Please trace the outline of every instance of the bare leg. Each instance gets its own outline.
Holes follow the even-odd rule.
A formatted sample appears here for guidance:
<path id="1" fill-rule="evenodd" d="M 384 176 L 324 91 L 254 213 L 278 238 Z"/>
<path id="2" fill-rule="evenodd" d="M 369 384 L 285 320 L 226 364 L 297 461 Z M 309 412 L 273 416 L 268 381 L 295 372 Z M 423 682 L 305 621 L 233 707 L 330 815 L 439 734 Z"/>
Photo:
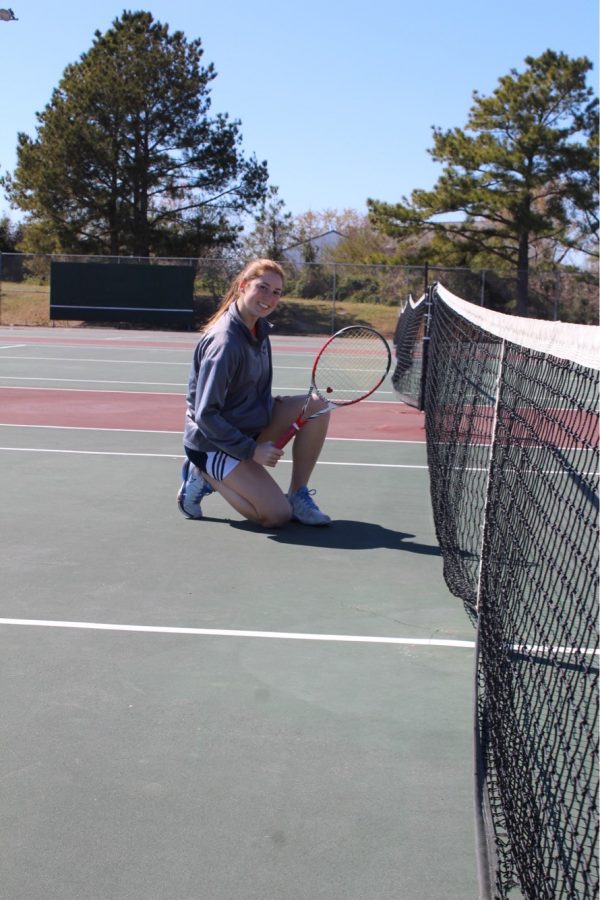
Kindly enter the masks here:
<path id="1" fill-rule="evenodd" d="M 234 509 L 247 519 L 265 527 L 280 527 L 290 520 L 291 516 L 290 504 L 278 485 L 264 467 L 251 460 L 246 460 L 239 463 L 232 472 L 221 481 L 216 481 L 204 472 L 205 478 L 224 498 Z"/>
<path id="2" fill-rule="evenodd" d="M 217 481 L 207 474 L 202 475 L 214 489 L 220 493 L 234 509 L 247 519 L 264 527 L 280 527 L 289 521 L 292 513 L 288 499 L 265 468 L 253 460 L 243 460 L 221 481 Z M 292 450 L 292 471 L 288 494 L 292 494 L 307 484 L 320 454 L 328 429 L 329 415 L 325 414 L 308 422 L 298 433 L 294 440 Z M 259 436 L 259 442 L 275 441 L 299 415 L 304 402 L 304 397 L 281 397 L 275 401 L 271 423 Z M 316 399 L 310 404 L 309 413 L 322 406 L 322 401 Z"/>
<path id="3" fill-rule="evenodd" d="M 292 451 L 292 471 L 288 493 L 293 493 L 301 487 L 308 484 L 311 475 L 320 455 L 326 437 L 329 424 L 329 414 L 324 414 L 306 423 L 293 440 Z M 279 398 L 275 401 L 272 420 L 269 426 L 260 436 L 261 441 L 273 441 L 295 421 L 302 409 L 304 398 L 291 396 Z M 308 412 L 309 414 L 322 406 L 322 402 L 317 399 L 312 402 Z"/>

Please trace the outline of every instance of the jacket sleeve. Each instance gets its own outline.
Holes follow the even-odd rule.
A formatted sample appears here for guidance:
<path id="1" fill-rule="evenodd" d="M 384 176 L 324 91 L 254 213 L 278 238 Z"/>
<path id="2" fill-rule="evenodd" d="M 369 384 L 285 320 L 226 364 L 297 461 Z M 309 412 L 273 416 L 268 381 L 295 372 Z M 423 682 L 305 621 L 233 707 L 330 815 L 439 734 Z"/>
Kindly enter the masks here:
<path id="1" fill-rule="evenodd" d="M 199 362 L 194 413 L 194 419 L 201 433 L 212 444 L 237 459 L 251 459 L 257 446 L 254 439 L 244 434 L 224 418 L 223 411 L 226 407 L 228 389 L 235 381 L 240 365 L 239 351 L 232 341 L 208 340 L 203 346 Z"/>

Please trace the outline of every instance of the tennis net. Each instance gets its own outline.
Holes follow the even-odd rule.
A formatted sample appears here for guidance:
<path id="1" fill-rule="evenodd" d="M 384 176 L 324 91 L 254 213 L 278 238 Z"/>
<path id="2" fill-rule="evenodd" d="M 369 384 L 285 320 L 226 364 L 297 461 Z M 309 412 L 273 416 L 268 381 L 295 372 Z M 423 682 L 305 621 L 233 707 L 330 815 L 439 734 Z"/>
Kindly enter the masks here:
<path id="1" fill-rule="evenodd" d="M 392 381 L 399 398 L 408 404 L 418 407 L 422 406 L 423 366 L 423 358 L 424 338 L 428 320 L 425 314 L 429 309 L 429 303 L 425 301 L 425 296 L 415 303 L 410 295 L 402 308 L 394 335 L 394 342 L 396 349 L 396 366 L 392 376 Z"/>
<path id="2" fill-rule="evenodd" d="M 482 898 L 597 898 L 599 889 L 597 856 L 598 580 L 598 381 L 600 357 L 599 328 L 537 321 L 491 313 L 456 297 L 438 284 L 429 289 L 423 303 L 430 326 L 423 335 L 421 405 L 425 410 L 428 461 L 435 526 L 449 590 L 463 599 L 477 620 L 475 728 L 475 809 L 480 890 Z M 402 374 L 395 389 L 402 390 Z"/>

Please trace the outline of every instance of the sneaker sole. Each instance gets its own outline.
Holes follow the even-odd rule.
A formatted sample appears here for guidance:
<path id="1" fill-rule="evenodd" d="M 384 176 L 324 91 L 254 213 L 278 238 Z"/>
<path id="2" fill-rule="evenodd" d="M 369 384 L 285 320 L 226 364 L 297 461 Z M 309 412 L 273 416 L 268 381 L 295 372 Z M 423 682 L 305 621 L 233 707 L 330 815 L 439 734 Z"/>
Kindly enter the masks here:
<path id="1" fill-rule="evenodd" d="M 317 522 L 304 522 L 295 516 L 292 516 L 292 521 L 296 522 L 299 524 L 304 525 L 308 527 L 326 527 L 332 524 L 332 520 L 328 519 L 327 521 Z"/>

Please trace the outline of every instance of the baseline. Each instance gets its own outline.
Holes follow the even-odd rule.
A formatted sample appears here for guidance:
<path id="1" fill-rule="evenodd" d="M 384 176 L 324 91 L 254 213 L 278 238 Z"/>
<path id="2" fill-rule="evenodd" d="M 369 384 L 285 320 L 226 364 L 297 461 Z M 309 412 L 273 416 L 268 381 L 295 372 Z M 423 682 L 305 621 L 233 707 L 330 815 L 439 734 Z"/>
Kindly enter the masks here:
<path id="1" fill-rule="evenodd" d="M 358 635 L 320 634 L 224 629 L 193 628 L 187 627 L 134 625 L 107 623 L 20 619 L 16 618 L 0 618 L 0 626 L 28 626 L 107 631 L 228 637 L 258 638 L 269 639 L 378 644 L 390 644 L 418 646 L 474 649 L 475 641 L 425 638 L 410 638 Z"/>

